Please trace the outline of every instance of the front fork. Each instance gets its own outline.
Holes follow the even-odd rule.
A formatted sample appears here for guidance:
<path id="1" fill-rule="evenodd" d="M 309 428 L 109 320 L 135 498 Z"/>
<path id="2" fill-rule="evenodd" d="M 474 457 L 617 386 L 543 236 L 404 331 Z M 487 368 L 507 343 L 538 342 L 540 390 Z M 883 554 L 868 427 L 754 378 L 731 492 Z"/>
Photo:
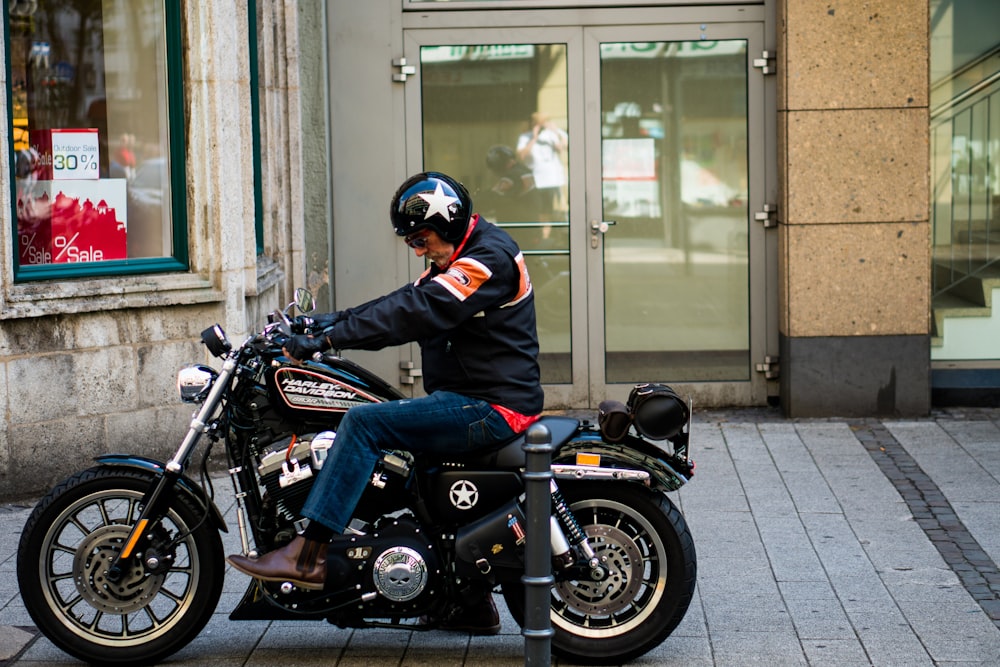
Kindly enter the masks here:
<path id="1" fill-rule="evenodd" d="M 222 399 L 223 394 L 227 389 L 237 366 L 238 351 L 232 351 L 227 355 L 222 368 L 201 408 L 194 414 L 184 439 L 172 458 L 165 466 L 162 474 L 155 485 L 145 493 L 141 502 L 142 509 L 125 542 L 125 546 L 118 554 L 107 570 L 106 577 L 112 583 L 117 583 L 128 569 L 128 564 L 135 554 L 141 541 L 165 514 L 173 497 L 172 492 L 183 474 L 184 468 L 200 438 L 208 429 L 208 425 Z M 155 566 L 146 563 L 147 570 Z"/>
<path id="2" fill-rule="evenodd" d="M 145 493 L 141 502 L 141 509 L 140 514 L 126 540 L 125 545 L 109 567 L 105 575 L 109 582 L 116 583 L 120 581 L 123 575 L 128 569 L 128 563 L 139 550 L 139 545 L 144 536 L 149 536 L 148 529 L 156 524 L 166 512 L 175 487 L 180 477 L 181 472 L 171 472 L 168 468 L 159 478 L 154 486 Z M 145 563 L 146 569 L 153 569 L 159 565 L 158 563 Z"/>

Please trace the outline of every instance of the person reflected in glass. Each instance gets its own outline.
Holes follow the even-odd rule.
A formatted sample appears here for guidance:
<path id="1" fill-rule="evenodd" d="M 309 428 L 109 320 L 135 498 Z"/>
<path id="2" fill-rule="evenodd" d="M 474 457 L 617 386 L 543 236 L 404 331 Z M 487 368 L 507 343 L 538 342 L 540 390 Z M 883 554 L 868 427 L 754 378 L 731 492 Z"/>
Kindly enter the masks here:
<path id="1" fill-rule="evenodd" d="M 528 222 L 537 220 L 540 213 L 541 203 L 532 172 L 524 163 L 517 159 L 515 151 L 507 145 L 495 145 L 487 152 L 486 163 L 492 175 L 497 179 L 489 190 L 488 201 L 494 211 L 494 217 L 497 222 Z"/>
<path id="2" fill-rule="evenodd" d="M 529 129 L 519 136 L 516 150 L 517 158 L 531 169 L 541 205 L 541 214 L 538 218 L 543 221 L 554 221 L 565 217 L 565 208 L 563 204 L 563 189 L 567 182 L 566 170 L 563 162 L 563 154 L 568 146 L 568 136 L 566 132 L 553 123 L 547 113 L 537 111 L 531 115 Z"/>

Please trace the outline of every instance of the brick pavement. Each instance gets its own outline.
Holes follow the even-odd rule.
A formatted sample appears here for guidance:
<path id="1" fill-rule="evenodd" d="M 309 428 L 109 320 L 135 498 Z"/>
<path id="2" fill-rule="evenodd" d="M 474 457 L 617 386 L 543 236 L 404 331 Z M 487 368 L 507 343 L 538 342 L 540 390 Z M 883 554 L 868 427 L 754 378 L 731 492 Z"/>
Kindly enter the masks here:
<path id="1" fill-rule="evenodd" d="M 1000 569 L 958 517 L 950 502 L 929 474 L 928 475 L 882 423 L 870 421 L 850 423 L 856 436 L 906 502 L 915 520 L 952 570 L 957 574 L 964 587 L 1000 629 Z"/>

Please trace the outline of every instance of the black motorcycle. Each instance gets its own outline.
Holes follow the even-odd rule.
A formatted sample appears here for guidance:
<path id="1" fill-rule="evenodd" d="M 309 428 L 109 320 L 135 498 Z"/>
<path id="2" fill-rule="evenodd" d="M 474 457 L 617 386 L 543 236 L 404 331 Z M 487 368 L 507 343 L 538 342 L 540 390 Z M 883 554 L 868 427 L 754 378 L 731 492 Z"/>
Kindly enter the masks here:
<path id="1" fill-rule="evenodd" d="M 182 401 L 201 404 L 180 447 L 166 463 L 137 455 L 109 455 L 54 487 L 37 505 L 25 525 L 18 548 L 17 570 L 23 602 L 40 631 L 65 652 L 90 663 L 128 665 L 155 663 L 190 643 L 208 622 L 220 598 L 226 564 L 219 532 L 228 529 L 216 505 L 208 465 L 213 443 L 223 442 L 237 503 L 238 526 L 245 554 L 262 554 L 287 544 L 306 525 L 300 511 L 328 452 L 343 414 L 353 405 L 403 398 L 398 391 L 360 366 L 333 354 L 297 365 L 282 354 L 282 343 L 292 334 L 311 330 L 308 315 L 291 318 L 293 306 L 310 313 L 313 297 L 299 289 L 294 305 L 273 314 L 264 329 L 234 349 L 218 324 L 204 331 L 202 341 L 223 366 L 193 365 L 180 371 L 177 383 Z M 687 454 L 691 407 L 664 385 L 637 385 L 626 404 L 605 401 L 597 424 L 561 416 L 542 417 L 552 439 L 551 521 L 553 653 L 581 663 L 621 664 L 658 646 L 680 623 L 691 601 L 696 577 L 696 551 L 684 517 L 666 494 L 684 485 L 695 469 Z M 524 566 L 524 435 L 487 451 L 444 457 L 387 450 L 370 480 L 349 528 L 329 545 L 325 589 L 304 591 L 290 583 L 253 581 L 230 619 L 322 619 L 341 627 L 435 629 L 434 619 L 447 619 L 478 593 L 498 587 L 514 619 L 523 626 L 525 613 Z M 201 440 L 200 483 L 187 474 Z"/>

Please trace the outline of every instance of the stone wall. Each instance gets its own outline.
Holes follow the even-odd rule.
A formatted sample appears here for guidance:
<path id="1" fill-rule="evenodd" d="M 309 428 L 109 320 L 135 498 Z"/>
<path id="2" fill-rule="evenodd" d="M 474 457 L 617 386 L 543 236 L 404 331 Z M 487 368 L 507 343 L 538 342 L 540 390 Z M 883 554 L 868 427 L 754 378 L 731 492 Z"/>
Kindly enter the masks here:
<path id="1" fill-rule="evenodd" d="M 168 314 L 152 309 L 132 309 L 5 321 L 0 338 L 3 372 L 0 378 L 5 404 L 6 427 L 0 438 L 0 480 L 5 496 L 19 497 L 47 489 L 74 470 L 87 467 L 94 456 L 116 450 L 166 460 L 184 434 L 193 408 L 180 404 L 175 390 L 176 370 L 185 364 L 207 361 L 205 351 L 197 341 L 198 334 L 215 315 L 214 306 L 173 307 Z"/>

